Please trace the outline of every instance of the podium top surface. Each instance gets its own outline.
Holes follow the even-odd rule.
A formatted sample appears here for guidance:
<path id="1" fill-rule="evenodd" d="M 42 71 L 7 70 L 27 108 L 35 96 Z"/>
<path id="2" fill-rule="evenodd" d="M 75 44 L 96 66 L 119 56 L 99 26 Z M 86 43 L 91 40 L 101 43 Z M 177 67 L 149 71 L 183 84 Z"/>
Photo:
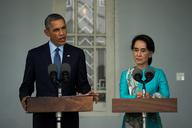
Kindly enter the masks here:
<path id="1" fill-rule="evenodd" d="M 27 112 L 81 112 L 92 111 L 93 109 L 93 96 L 64 96 L 60 97 L 29 97 L 27 100 Z"/>
<path id="2" fill-rule="evenodd" d="M 161 99 L 155 98 L 157 99 L 150 98 L 132 99 L 114 98 L 112 100 L 112 112 L 126 112 L 130 113 L 139 112 L 177 112 L 177 99 L 175 98 L 159 98 Z"/>

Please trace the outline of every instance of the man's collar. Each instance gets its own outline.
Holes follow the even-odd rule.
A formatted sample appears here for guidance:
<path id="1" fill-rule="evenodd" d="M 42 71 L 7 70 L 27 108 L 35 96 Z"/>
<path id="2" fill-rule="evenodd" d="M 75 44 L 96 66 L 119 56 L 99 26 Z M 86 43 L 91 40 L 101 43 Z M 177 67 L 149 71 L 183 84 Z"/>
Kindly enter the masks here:
<path id="1" fill-rule="evenodd" d="M 59 48 L 62 53 L 63 53 L 63 49 L 64 45 L 57 47 L 50 39 L 49 41 L 49 45 L 51 53 L 53 53 L 56 48 Z"/>

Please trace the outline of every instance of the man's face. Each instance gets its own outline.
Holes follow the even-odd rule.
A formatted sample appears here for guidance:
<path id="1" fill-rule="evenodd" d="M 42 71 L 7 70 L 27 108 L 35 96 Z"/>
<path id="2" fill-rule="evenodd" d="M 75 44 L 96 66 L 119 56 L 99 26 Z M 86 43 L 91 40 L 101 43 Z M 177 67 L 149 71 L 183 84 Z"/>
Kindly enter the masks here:
<path id="1" fill-rule="evenodd" d="M 50 39 L 56 46 L 60 46 L 65 44 L 67 35 L 66 25 L 64 21 L 61 19 L 52 21 L 51 22 L 49 26 L 50 27 L 44 30 L 46 31 L 44 31 L 47 36 L 51 38 Z"/>

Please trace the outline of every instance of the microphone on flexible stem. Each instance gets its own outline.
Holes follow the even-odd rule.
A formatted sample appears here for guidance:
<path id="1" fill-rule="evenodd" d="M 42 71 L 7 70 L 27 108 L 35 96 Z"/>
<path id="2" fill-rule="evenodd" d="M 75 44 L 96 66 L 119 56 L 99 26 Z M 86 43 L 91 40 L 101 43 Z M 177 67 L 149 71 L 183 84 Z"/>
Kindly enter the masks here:
<path id="1" fill-rule="evenodd" d="M 145 72 L 145 77 L 147 79 L 143 82 L 147 83 L 151 81 L 153 79 L 155 72 L 153 69 L 148 67 Z"/>
<path id="2" fill-rule="evenodd" d="M 143 84 L 142 92 L 142 96 L 143 98 L 146 97 L 146 89 L 145 84 L 149 82 L 153 79 L 155 72 L 153 69 L 148 67 L 145 72 L 145 78 L 146 78 L 143 82 L 142 77 L 143 75 L 142 70 L 141 70 L 137 68 L 136 67 L 132 73 L 133 78 L 137 81 Z M 146 112 L 142 112 L 143 122 L 143 128 L 146 128 L 146 119 L 147 115 Z"/>
<path id="3" fill-rule="evenodd" d="M 69 82 L 70 79 L 71 69 L 70 65 L 67 63 L 63 63 L 61 66 L 61 81 L 63 82 L 63 86 L 67 86 Z"/>
<path id="4" fill-rule="evenodd" d="M 58 97 L 61 97 L 62 95 L 62 87 L 67 86 L 70 78 L 71 67 L 70 66 L 68 63 L 63 63 L 61 66 L 61 80 L 60 81 L 61 85 L 59 89 L 58 87 Z M 57 128 L 62 128 L 60 127 L 61 125 L 61 121 L 60 123 L 62 116 L 61 112 L 57 112 L 56 114 L 57 120 Z"/>
<path id="5" fill-rule="evenodd" d="M 142 76 L 142 70 L 141 70 L 137 68 L 135 68 L 132 73 L 133 78 L 137 81 L 141 83 L 143 83 L 142 78 L 143 74 Z"/>
<path id="6" fill-rule="evenodd" d="M 48 67 L 48 71 L 50 76 L 51 82 L 57 86 L 58 92 L 58 97 L 62 97 L 62 84 L 60 80 L 58 80 L 57 75 L 57 66 L 54 64 L 50 64 Z M 57 126 L 57 128 L 61 128 L 62 113 L 60 112 L 56 112 Z"/>
<path id="7" fill-rule="evenodd" d="M 155 72 L 153 69 L 148 67 L 145 72 L 145 78 L 146 78 L 143 82 L 142 78 L 143 74 L 142 75 L 142 70 L 141 70 L 137 68 L 135 68 L 132 74 L 133 78 L 137 81 L 141 83 L 144 83 L 145 84 L 149 82 L 153 79 Z"/>
<path id="8" fill-rule="evenodd" d="M 57 83 L 57 76 L 56 65 L 54 64 L 50 64 L 48 67 L 48 71 L 50 78 L 53 83 Z"/>
<path id="9" fill-rule="evenodd" d="M 57 68 L 55 64 L 50 64 L 48 67 L 48 71 L 50 78 L 51 82 L 58 87 L 60 86 L 60 83 L 57 77 Z"/>
<path id="10" fill-rule="evenodd" d="M 148 67 L 145 72 L 145 78 L 146 78 L 143 82 L 142 78 L 143 74 L 142 75 L 142 70 L 141 70 L 137 68 L 135 68 L 132 74 L 133 78 L 137 81 L 143 84 L 143 89 L 142 87 L 143 93 L 142 92 L 144 98 L 146 94 L 146 89 L 145 84 L 149 82 L 153 79 L 155 72 L 153 69 Z"/>
<path id="11" fill-rule="evenodd" d="M 137 81 L 143 84 L 142 89 L 142 96 L 145 97 L 146 93 L 145 83 L 142 79 L 143 73 L 141 72 L 143 71 L 137 68 L 134 68 L 133 72 L 132 73 L 133 78 Z"/>
<path id="12" fill-rule="evenodd" d="M 151 68 L 147 67 L 149 68 L 146 68 L 145 73 L 145 78 L 146 78 L 144 82 L 143 80 L 143 90 L 144 94 L 143 92 L 143 97 L 145 97 L 146 93 L 145 95 L 146 91 L 146 87 L 145 84 L 149 82 L 153 79 L 155 71 Z"/>
<path id="13" fill-rule="evenodd" d="M 146 95 L 146 90 L 145 83 L 142 79 L 143 73 L 141 72 L 143 71 L 137 68 L 134 68 L 134 71 L 132 73 L 133 78 L 137 81 L 143 84 L 142 89 L 142 97 L 145 97 Z"/>

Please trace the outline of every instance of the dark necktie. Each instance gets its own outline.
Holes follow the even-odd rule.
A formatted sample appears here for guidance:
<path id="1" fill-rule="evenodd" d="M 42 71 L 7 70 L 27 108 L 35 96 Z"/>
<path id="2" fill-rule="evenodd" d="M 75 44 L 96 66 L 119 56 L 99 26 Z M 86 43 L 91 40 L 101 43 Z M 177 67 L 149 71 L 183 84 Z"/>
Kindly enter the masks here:
<path id="1" fill-rule="evenodd" d="M 54 63 L 57 67 L 57 76 L 59 80 L 60 78 L 61 64 L 61 59 L 59 54 L 59 50 L 61 49 L 57 48 L 55 50 Z"/>

